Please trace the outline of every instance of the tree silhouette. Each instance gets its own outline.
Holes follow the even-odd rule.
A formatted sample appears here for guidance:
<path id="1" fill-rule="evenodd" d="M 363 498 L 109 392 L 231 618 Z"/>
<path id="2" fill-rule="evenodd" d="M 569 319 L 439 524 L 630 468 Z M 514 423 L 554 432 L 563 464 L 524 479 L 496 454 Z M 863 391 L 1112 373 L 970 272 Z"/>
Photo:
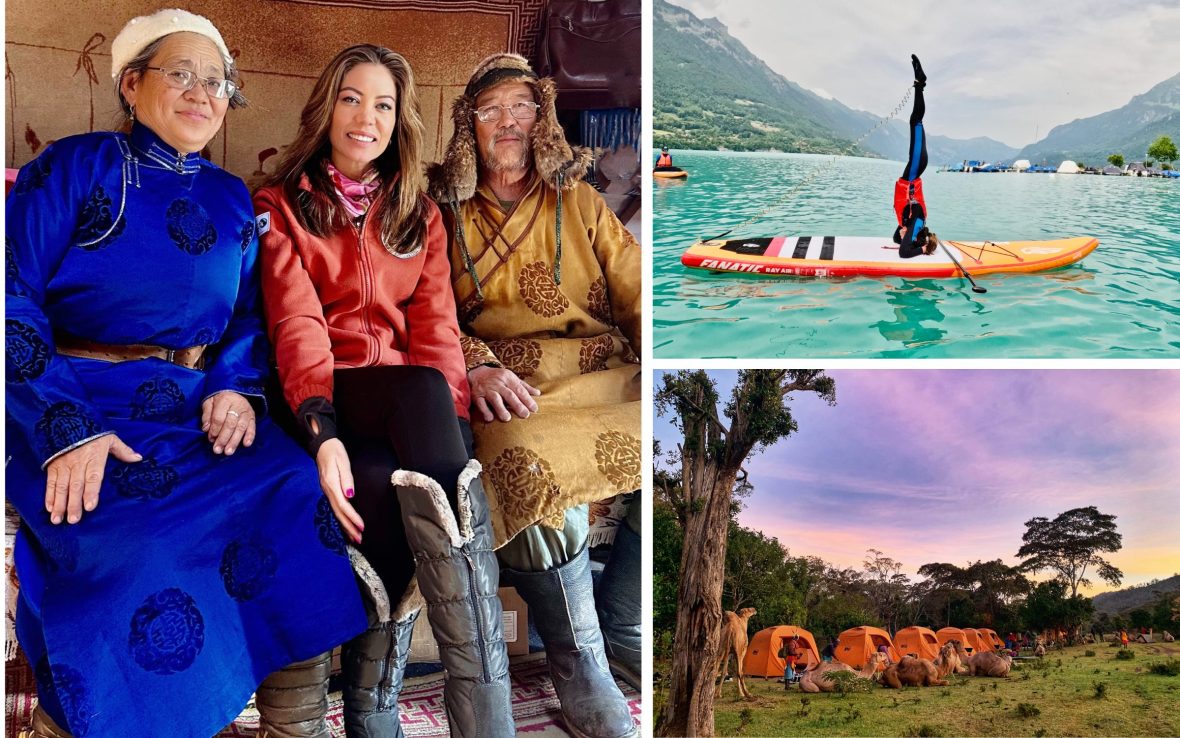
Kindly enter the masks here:
<path id="1" fill-rule="evenodd" d="M 1017 553 L 1018 558 L 1026 559 L 1023 566 L 1029 571 L 1052 570 L 1070 587 L 1071 597 L 1076 597 L 1079 586 L 1089 586 L 1091 582 L 1086 577 L 1087 569 L 1092 566 L 1102 580 L 1116 586 L 1121 582 L 1122 572 L 1098 554 L 1105 552 L 1112 553 L 1122 549 L 1122 540 L 1115 523 L 1116 516 L 1102 514 L 1093 506 L 1068 510 L 1051 521 L 1043 517 L 1036 517 L 1026 522 L 1026 531 L 1023 537 L 1024 544 Z"/>

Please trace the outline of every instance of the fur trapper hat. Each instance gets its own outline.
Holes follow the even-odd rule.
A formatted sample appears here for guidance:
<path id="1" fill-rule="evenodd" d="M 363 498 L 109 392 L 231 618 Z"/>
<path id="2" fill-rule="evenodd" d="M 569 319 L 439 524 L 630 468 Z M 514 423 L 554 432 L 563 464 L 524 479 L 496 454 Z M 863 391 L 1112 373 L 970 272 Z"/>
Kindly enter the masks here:
<path id="1" fill-rule="evenodd" d="M 430 195 L 439 203 L 461 203 L 473 197 L 478 183 L 479 154 L 475 134 L 475 116 L 476 100 L 482 92 L 504 82 L 521 80 L 532 87 L 539 107 L 536 120 L 529 135 L 533 164 L 545 182 L 556 188 L 561 180 L 561 189 L 568 190 L 584 176 L 592 162 L 593 155 L 589 149 L 569 146 L 556 115 L 556 85 L 551 78 L 539 78 L 526 59 L 518 54 L 502 53 L 487 57 L 477 66 L 464 91 L 452 104 L 453 133 L 441 163 L 427 167 Z"/>

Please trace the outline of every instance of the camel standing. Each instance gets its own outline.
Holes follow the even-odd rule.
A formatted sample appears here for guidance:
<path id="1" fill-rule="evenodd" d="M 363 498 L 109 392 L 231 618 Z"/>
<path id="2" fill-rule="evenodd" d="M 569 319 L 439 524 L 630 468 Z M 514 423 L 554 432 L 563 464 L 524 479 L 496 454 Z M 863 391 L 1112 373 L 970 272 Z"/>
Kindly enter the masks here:
<path id="1" fill-rule="evenodd" d="M 719 700 L 725 679 L 728 674 L 730 654 L 736 657 L 736 671 L 739 691 L 741 696 L 747 699 L 753 698 L 744 684 L 743 664 L 748 644 L 748 620 L 758 612 L 753 608 L 744 608 L 736 612 L 726 611 L 723 618 L 721 636 L 721 654 L 717 666 L 721 678 L 716 695 Z"/>
<path id="2" fill-rule="evenodd" d="M 948 686 L 947 676 L 958 669 L 961 662 L 955 647 L 957 642 L 948 642 L 941 647 L 938 657 L 934 661 L 909 655 L 905 656 L 896 664 L 890 665 L 881 675 L 882 684 L 887 687 L 898 688 L 905 686 Z"/>
<path id="3" fill-rule="evenodd" d="M 843 671 L 852 672 L 862 679 L 871 679 L 875 677 L 878 665 L 885 662 L 888 657 L 880 652 L 872 654 L 868 662 L 861 670 L 856 670 L 846 664 L 836 661 L 822 663 L 815 667 L 804 672 L 799 682 L 800 690 L 807 693 L 832 692 L 836 690 L 836 684 L 827 678 L 827 674 Z"/>

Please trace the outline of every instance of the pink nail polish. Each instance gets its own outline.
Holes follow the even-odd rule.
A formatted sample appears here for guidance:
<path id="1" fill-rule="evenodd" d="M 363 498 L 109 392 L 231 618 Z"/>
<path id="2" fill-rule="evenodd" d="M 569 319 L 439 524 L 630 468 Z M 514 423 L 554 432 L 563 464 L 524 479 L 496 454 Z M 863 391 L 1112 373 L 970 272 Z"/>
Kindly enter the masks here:
<path id="1" fill-rule="evenodd" d="M 349 499 L 353 498 L 355 494 L 353 488 L 349 488 L 344 491 L 344 496 Z"/>

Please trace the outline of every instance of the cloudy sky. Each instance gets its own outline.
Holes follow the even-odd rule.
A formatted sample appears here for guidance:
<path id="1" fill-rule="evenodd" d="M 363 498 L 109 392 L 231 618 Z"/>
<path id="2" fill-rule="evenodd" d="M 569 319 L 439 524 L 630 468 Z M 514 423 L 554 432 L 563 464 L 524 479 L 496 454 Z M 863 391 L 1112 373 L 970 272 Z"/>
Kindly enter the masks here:
<path id="1" fill-rule="evenodd" d="M 1069 509 L 1091 505 L 1116 517 L 1124 548 L 1110 558 L 1124 573 L 1124 587 L 1180 573 L 1180 371 L 1141 371 L 834 370 L 838 404 L 832 408 L 808 395 L 791 402 L 799 431 L 747 463 L 754 492 L 739 519 L 743 525 L 777 537 L 795 555 L 817 555 L 840 565 L 859 568 L 867 548 L 874 547 L 901 562 L 910 576 L 924 563 L 945 562 L 963 566 L 975 560 L 1001 559 L 1014 566 L 1027 519 L 1054 516 Z M 667 418 L 655 418 L 655 434 L 664 449 L 675 448 L 677 437 Z M 728 398 L 737 372 L 713 371 L 723 401 Z M 1111 588 L 1097 580 L 1087 596 Z"/>
<path id="2" fill-rule="evenodd" d="M 1053 126 L 1118 108 L 1162 81 L 1180 73 L 1180 0 L 907 0 L 901 3 L 870 0 L 832 0 L 782 3 L 765 0 L 671 0 L 701 18 L 718 17 L 731 34 L 778 73 L 822 95 L 834 97 L 849 106 L 883 115 L 894 107 L 913 78 L 908 55 L 917 52 L 928 75 L 926 124 L 929 132 L 959 138 L 988 136 L 1018 148 L 1044 137 Z"/>

